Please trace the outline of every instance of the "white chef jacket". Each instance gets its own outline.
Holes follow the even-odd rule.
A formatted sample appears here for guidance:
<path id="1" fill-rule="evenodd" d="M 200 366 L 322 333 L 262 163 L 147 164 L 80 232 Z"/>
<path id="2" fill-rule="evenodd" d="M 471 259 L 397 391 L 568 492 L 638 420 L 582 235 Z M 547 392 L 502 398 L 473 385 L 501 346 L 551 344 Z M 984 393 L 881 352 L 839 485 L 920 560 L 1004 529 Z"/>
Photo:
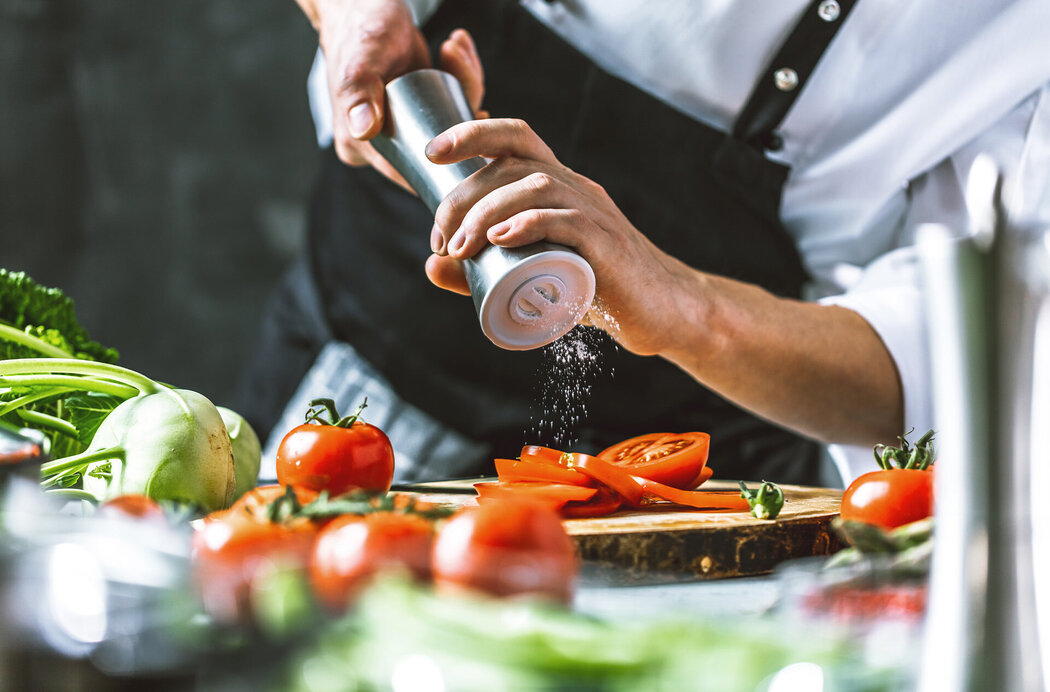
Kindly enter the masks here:
<path id="1" fill-rule="evenodd" d="M 812 278 L 807 297 L 856 310 L 875 329 L 894 359 L 903 385 L 905 428 L 920 434 L 933 426 L 923 300 L 913 244 L 915 229 L 924 222 L 943 223 L 963 234 L 969 229 L 962 194 L 969 165 L 980 152 L 992 152 L 1013 179 L 1011 208 L 1030 219 L 1050 221 L 1050 0 L 859 0 L 778 130 L 785 146 L 768 156 L 791 167 L 782 196 L 781 216 Z M 570 3 L 520 0 L 531 13 L 605 69 L 702 122 L 729 131 L 757 79 L 809 4 L 806 0 L 574 0 Z M 331 141 L 331 110 L 323 57 L 319 52 L 310 80 L 311 103 L 321 145 Z M 845 482 L 874 467 L 870 448 L 832 446 L 830 451 Z M 442 0 L 407 0 L 419 22 L 428 17 Z"/>

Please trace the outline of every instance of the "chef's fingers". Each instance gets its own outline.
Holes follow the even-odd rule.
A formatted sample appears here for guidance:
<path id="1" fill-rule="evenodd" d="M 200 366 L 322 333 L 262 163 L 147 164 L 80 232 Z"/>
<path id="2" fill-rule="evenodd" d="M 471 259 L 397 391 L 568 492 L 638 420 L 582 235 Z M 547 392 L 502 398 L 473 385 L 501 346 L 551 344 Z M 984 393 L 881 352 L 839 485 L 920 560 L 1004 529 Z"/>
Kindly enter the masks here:
<path id="1" fill-rule="evenodd" d="M 560 179 L 548 172 L 533 172 L 518 180 L 492 189 L 471 205 L 458 227 L 448 239 L 446 250 L 449 255 L 459 259 L 464 259 L 473 256 L 486 244 L 489 230 L 517 214 L 530 210 L 577 208 L 583 200 L 576 191 Z M 438 225 L 445 234 L 452 225 Z M 463 186 L 471 189 L 471 181 L 466 181 Z"/>
<path id="2" fill-rule="evenodd" d="M 597 235 L 603 233 L 585 213 L 578 209 L 545 209 L 529 209 L 518 213 L 488 230 L 487 240 L 493 244 L 505 247 L 519 247 L 542 241 L 552 242 L 575 248 L 583 254 L 587 254 L 591 250 Z"/>
<path id="3" fill-rule="evenodd" d="M 472 112 L 478 117 L 484 94 L 484 71 L 474 43 L 469 33 L 463 29 L 455 29 L 442 44 L 439 53 L 439 61 L 443 69 L 453 75 L 460 83 Z"/>
<path id="4" fill-rule="evenodd" d="M 463 272 L 461 263 L 446 256 L 431 255 L 426 261 L 425 270 L 427 276 L 432 283 L 440 288 L 464 295 L 470 295 L 469 288 Z"/>
<path id="5" fill-rule="evenodd" d="M 333 129 L 338 154 L 347 164 L 358 165 L 375 162 L 376 153 L 358 144 L 374 137 L 381 129 L 383 121 L 385 83 L 409 70 L 429 66 L 430 61 L 425 39 L 413 22 L 410 10 L 404 3 L 394 0 L 367 0 L 362 2 L 330 4 L 321 7 L 317 14 L 319 38 L 328 65 L 328 81 L 333 110 Z"/>
<path id="6" fill-rule="evenodd" d="M 555 164 L 559 163 L 552 151 L 534 131 L 522 120 L 501 118 L 469 121 L 455 125 L 431 140 L 426 147 L 426 155 L 436 163 L 453 163 L 479 156 L 491 159 L 517 157 Z"/>

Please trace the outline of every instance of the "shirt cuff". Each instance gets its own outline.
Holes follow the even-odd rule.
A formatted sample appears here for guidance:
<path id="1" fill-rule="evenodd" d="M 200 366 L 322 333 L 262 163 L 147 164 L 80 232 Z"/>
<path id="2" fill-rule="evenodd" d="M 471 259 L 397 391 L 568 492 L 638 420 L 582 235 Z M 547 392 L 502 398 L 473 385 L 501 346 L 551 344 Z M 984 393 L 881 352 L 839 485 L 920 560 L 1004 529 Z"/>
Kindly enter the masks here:
<path id="1" fill-rule="evenodd" d="M 904 432 L 911 430 L 921 434 L 933 427 L 933 417 L 929 368 L 929 350 L 925 328 L 923 297 L 919 287 L 917 259 L 913 247 L 907 247 L 889 253 L 867 269 L 861 282 L 849 292 L 821 300 L 821 304 L 838 305 L 855 311 L 871 325 L 886 347 L 895 363 L 902 387 L 904 414 Z M 828 450 L 846 485 L 861 474 L 875 469 L 872 447 L 831 445 Z"/>

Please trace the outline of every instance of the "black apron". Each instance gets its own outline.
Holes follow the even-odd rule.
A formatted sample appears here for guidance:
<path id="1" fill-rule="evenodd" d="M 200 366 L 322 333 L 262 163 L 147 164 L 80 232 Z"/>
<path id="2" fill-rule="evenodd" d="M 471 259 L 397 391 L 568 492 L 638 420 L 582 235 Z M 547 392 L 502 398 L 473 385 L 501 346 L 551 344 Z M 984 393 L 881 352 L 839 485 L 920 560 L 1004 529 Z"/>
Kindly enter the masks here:
<path id="1" fill-rule="evenodd" d="M 423 273 L 433 218 L 420 201 L 371 169 L 344 166 L 329 147 L 311 212 L 309 256 L 277 301 L 240 404 L 250 421 L 265 432 L 309 363 L 328 339 L 348 342 L 403 399 L 469 439 L 483 443 L 483 453 L 471 463 L 474 474 L 491 473 L 493 456 L 514 456 L 525 442 L 593 452 L 630 436 L 652 432 L 706 431 L 712 435 L 711 465 L 721 477 L 813 484 L 819 479 L 819 446 L 730 404 L 663 359 L 626 353 L 605 334 L 579 327 L 568 337 L 570 344 L 523 352 L 501 350 L 483 337 L 470 299 L 432 287 Z M 486 76 L 485 108 L 494 116 L 526 120 L 565 165 L 601 184 L 630 221 L 662 249 L 699 270 L 757 284 L 780 296 L 798 297 L 806 277 L 796 246 L 779 221 L 780 193 L 789 168 L 765 158 L 763 149 L 777 147 L 776 129 L 852 3 L 844 0 L 838 22 L 821 18 L 814 1 L 758 83 L 731 134 L 714 130 L 601 70 L 512 1 L 446 0 L 423 29 L 434 50 L 453 28 L 467 27 L 476 41 Z"/>

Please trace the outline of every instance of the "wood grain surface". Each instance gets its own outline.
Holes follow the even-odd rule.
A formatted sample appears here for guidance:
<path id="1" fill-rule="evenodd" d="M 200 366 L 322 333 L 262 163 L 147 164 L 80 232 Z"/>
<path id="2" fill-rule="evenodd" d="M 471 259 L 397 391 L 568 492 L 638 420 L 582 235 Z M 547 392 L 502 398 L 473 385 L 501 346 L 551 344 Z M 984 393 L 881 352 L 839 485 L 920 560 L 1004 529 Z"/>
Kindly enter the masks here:
<path id="1" fill-rule="evenodd" d="M 636 584 L 699 579 L 711 579 L 766 574 L 784 560 L 830 554 L 845 546 L 831 528 L 831 521 L 839 513 L 842 490 L 784 485 L 786 503 L 775 521 L 759 520 L 744 512 L 703 512 L 675 507 L 621 511 L 606 517 L 563 520 L 565 528 L 575 541 L 586 575 L 607 583 Z M 419 486 L 420 499 L 455 506 L 474 504 L 474 496 L 463 491 L 482 478 Z M 739 490 L 736 481 L 711 481 L 702 487 L 708 490 Z"/>

